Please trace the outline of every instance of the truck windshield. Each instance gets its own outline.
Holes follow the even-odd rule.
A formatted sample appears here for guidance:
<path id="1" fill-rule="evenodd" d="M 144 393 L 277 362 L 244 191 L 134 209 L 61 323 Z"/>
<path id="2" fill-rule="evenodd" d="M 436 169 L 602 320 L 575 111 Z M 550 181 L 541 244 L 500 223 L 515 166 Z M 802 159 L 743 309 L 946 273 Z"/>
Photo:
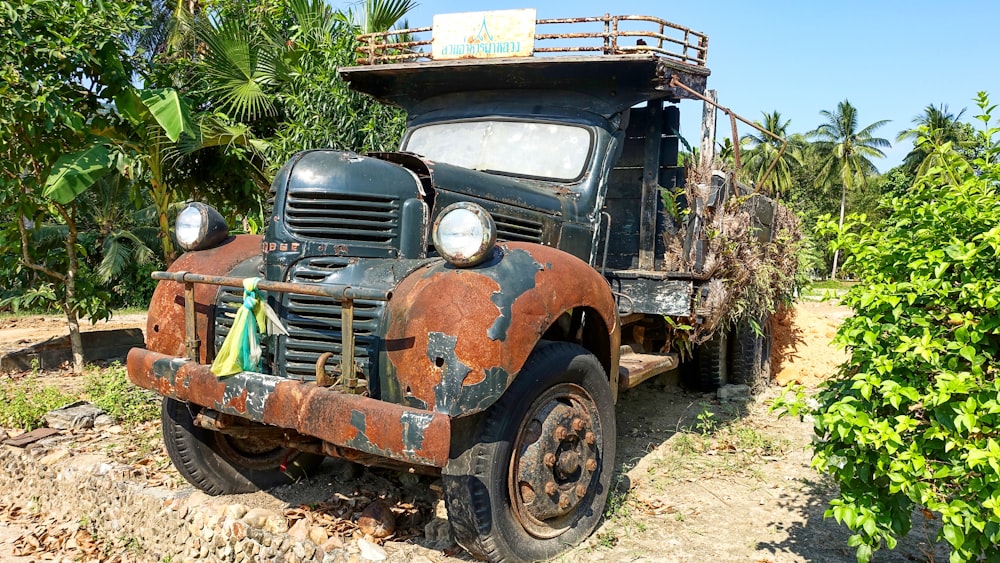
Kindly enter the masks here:
<path id="1" fill-rule="evenodd" d="M 411 131 L 403 149 L 426 157 L 432 160 L 481 171 L 571 182 L 581 177 L 591 152 L 592 134 L 587 128 L 564 124 L 499 120 L 485 120 L 437 123 L 421 126 Z"/>

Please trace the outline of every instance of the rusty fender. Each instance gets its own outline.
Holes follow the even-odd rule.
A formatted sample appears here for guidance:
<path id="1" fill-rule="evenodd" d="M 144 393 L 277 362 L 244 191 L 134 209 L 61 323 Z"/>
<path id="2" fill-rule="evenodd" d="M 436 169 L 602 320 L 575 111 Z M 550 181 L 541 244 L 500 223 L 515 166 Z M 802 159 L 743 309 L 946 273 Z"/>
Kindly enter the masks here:
<path id="1" fill-rule="evenodd" d="M 617 389 L 620 331 L 615 303 L 608 284 L 601 274 L 579 259 L 553 248 L 529 243 L 504 243 L 498 247 L 501 255 L 477 267 L 461 269 L 439 262 L 417 269 L 397 286 L 388 305 L 385 344 L 387 357 L 409 404 L 455 417 L 484 410 L 500 397 L 519 371 L 545 331 L 566 311 L 585 306 L 599 317 L 605 328 L 599 336 L 602 341 L 594 352 L 613 378 L 612 389 Z"/>
<path id="2" fill-rule="evenodd" d="M 161 281 L 157 285 L 149 306 L 146 335 L 146 346 L 149 350 L 173 356 L 185 356 L 184 284 L 171 281 Z M 261 255 L 261 237 L 253 235 L 238 235 L 211 249 L 185 253 L 172 263 L 168 271 L 173 272 L 189 271 L 207 275 L 228 275 L 243 262 Z M 212 310 L 223 287 L 205 284 L 195 284 L 195 290 L 197 335 L 202 344 L 200 348 L 200 362 L 208 363 L 207 353 L 212 347 L 206 345 L 210 322 L 214 321 Z"/>
<path id="3" fill-rule="evenodd" d="M 417 465 L 443 467 L 448 461 L 451 424 L 448 416 L 320 387 L 313 383 L 286 379 L 263 374 L 243 372 L 221 379 L 212 374 L 209 366 L 133 347 L 128 356 L 127 365 L 129 377 L 133 383 L 166 396 L 258 422 L 291 429 L 335 445 Z"/>

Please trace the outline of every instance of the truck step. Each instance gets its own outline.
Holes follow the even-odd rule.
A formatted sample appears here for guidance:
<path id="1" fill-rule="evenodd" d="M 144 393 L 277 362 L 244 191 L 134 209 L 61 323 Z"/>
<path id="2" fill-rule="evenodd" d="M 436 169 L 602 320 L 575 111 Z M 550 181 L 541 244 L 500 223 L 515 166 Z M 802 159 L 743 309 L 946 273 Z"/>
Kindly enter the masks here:
<path id="1" fill-rule="evenodd" d="M 679 367 L 679 354 L 655 354 L 623 353 L 620 359 L 619 374 L 619 390 L 629 389 L 650 378 Z"/>

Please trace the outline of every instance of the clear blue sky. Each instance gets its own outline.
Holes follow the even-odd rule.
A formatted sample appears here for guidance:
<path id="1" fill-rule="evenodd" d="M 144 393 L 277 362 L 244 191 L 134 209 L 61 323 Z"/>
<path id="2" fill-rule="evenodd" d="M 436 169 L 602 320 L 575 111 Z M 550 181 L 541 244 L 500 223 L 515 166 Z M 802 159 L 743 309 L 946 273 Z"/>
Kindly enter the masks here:
<path id="1" fill-rule="evenodd" d="M 802 0 L 784 2 L 761 0 L 723 1 L 692 0 L 671 2 L 646 0 L 613 2 L 588 0 L 512 2 L 469 0 L 426 0 L 407 16 L 411 27 L 430 25 L 434 13 L 536 7 L 538 18 L 597 16 L 605 13 L 654 15 L 707 34 L 710 39 L 708 65 L 712 72 L 708 87 L 718 90 L 719 102 L 752 120 L 761 120 L 761 113 L 777 110 L 790 122 L 790 132 L 807 132 L 823 122 L 820 110 L 832 110 L 845 98 L 858 108 L 860 126 L 884 119 L 892 121 L 876 133 L 894 143 L 887 159 L 875 163 L 883 171 L 899 163 L 910 147 L 908 141 L 897 145 L 894 140 L 928 104 L 946 104 L 954 114 L 966 107 L 966 121 L 977 112 L 972 100 L 978 90 L 986 90 L 1000 103 L 1000 3 L 993 0 L 912 1 L 884 0 L 842 0 L 838 2 Z M 701 109 L 698 102 L 682 103 L 684 136 L 697 140 Z"/>

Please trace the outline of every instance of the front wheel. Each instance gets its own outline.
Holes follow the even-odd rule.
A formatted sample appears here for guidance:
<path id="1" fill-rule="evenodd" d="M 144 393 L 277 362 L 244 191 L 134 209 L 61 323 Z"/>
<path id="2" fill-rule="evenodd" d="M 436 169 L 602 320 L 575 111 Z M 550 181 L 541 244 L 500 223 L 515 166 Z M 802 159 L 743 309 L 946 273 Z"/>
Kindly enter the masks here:
<path id="1" fill-rule="evenodd" d="M 536 349 L 503 397 L 486 411 L 481 424 L 464 445 L 456 446 L 443 474 L 448 515 L 456 541 L 476 557 L 493 561 L 534 561 L 552 558 L 589 536 L 600 520 L 609 492 L 615 454 L 616 432 L 613 398 L 605 370 L 594 356 L 578 345 L 551 342 Z"/>
<path id="2" fill-rule="evenodd" d="M 163 439 L 168 454 L 180 474 L 194 486 L 211 495 L 245 493 L 294 482 L 312 473 L 323 460 L 323 456 L 308 454 L 284 447 L 269 440 L 233 437 L 197 426 L 194 421 L 202 407 L 164 397 L 161 413 Z"/>

